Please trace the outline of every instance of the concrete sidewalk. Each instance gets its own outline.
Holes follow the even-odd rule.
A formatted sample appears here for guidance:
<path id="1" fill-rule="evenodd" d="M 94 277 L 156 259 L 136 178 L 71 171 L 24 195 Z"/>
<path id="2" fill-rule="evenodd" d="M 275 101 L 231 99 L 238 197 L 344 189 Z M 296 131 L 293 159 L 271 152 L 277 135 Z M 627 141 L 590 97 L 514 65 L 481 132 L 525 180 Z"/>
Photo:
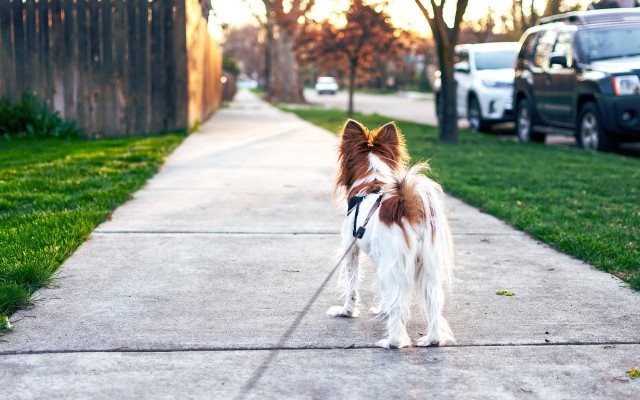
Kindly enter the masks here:
<path id="1" fill-rule="evenodd" d="M 457 269 L 444 311 L 459 342 L 454 347 L 386 350 L 373 347 L 385 334 L 384 323 L 373 321 L 366 311 L 357 319 L 331 319 L 324 314 L 331 305 L 340 304 L 333 279 L 286 341 L 281 340 L 330 271 L 344 211 L 332 202 L 336 136 L 266 104 L 244 90 L 231 106 L 220 111 L 176 150 L 159 174 L 97 230 L 60 269 L 59 287 L 40 290 L 36 308 L 18 313 L 17 331 L 5 336 L 9 343 L 0 343 L 0 385 L 9 398 L 392 398 L 423 397 L 456 398 L 632 398 L 640 393 L 640 379 L 630 381 L 624 372 L 640 364 L 640 294 L 624 287 L 618 279 L 564 255 L 450 197 L 450 217 L 456 245 Z M 364 306 L 376 304 L 372 267 L 367 267 L 362 290 Z M 424 330 L 417 318 L 409 323 L 409 333 L 415 340 Z M 516 292 L 512 298 L 493 294 L 499 289 Z"/>

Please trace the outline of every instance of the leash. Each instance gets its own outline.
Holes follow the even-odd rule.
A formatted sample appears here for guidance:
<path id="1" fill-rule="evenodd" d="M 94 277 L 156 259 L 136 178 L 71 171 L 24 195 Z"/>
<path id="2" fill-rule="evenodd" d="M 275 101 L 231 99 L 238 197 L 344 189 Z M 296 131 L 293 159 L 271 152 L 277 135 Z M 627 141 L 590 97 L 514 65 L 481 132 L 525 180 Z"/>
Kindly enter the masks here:
<path id="1" fill-rule="evenodd" d="M 371 218 L 380 205 L 384 195 L 380 194 L 368 214 L 362 225 L 357 231 L 353 240 L 340 259 L 330 272 L 289 328 L 287 330 L 280 339 L 275 347 L 270 353 L 263 363 L 258 367 L 240 392 L 237 398 L 242 399 L 247 396 L 261 378 L 269 365 L 275 357 L 279 349 L 283 348 L 286 342 L 306 315 L 323 290 L 353 247 L 358 239 L 362 238 L 365 232 L 365 228 Z"/>

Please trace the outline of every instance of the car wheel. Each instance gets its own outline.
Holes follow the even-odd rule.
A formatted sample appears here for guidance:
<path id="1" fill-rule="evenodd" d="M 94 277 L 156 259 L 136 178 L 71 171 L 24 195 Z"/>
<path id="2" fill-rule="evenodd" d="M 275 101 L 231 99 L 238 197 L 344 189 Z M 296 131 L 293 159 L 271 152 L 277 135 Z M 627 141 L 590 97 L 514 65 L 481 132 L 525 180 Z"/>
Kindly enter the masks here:
<path id="1" fill-rule="evenodd" d="M 605 132 L 597 105 L 592 102 L 586 102 L 580 110 L 576 135 L 578 143 L 584 150 L 601 151 L 612 151 L 616 149 L 619 143 Z"/>
<path id="2" fill-rule="evenodd" d="M 532 113 L 529 101 L 525 99 L 521 99 L 518 103 L 516 115 L 516 131 L 518 138 L 521 142 L 527 142 L 531 141 L 544 143 L 546 135 L 541 133 L 533 132 L 533 126 Z"/>
<path id="3" fill-rule="evenodd" d="M 488 132 L 490 129 L 490 125 L 487 121 L 483 119 L 480 105 L 478 101 L 475 97 L 471 97 L 468 104 L 468 116 L 469 124 L 471 131 L 476 132 Z"/>

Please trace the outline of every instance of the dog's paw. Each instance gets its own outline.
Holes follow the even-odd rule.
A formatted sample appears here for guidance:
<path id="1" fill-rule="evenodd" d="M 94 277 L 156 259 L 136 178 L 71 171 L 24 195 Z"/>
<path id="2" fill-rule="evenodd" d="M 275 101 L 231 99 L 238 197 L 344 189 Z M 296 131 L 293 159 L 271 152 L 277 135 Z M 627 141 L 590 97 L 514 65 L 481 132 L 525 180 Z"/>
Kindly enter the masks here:
<path id="1" fill-rule="evenodd" d="M 382 313 L 382 304 L 377 305 L 379 306 L 373 306 L 369 308 L 369 312 L 370 312 L 375 315 L 378 316 Z"/>
<path id="2" fill-rule="evenodd" d="M 455 339 L 452 337 L 444 337 L 446 336 L 439 337 L 435 335 L 428 335 L 424 336 L 417 340 L 416 345 L 420 347 L 440 346 L 444 346 L 448 344 L 452 344 L 455 343 Z"/>
<path id="3" fill-rule="evenodd" d="M 397 338 L 393 339 L 389 338 L 387 339 L 383 339 L 377 342 L 377 346 L 380 347 L 389 349 L 390 348 L 404 348 L 412 346 L 411 340 L 407 337 L 403 338 Z"/>
<path id="4" fill-rule="evenodd" d="M 353 318 L 358 316 L 359 314 L 358 310 L 349 311 L 347 310 L 342 306 L 331 306 L 327 312 L 327 315 L 333 317 L 342 317 Z"/>

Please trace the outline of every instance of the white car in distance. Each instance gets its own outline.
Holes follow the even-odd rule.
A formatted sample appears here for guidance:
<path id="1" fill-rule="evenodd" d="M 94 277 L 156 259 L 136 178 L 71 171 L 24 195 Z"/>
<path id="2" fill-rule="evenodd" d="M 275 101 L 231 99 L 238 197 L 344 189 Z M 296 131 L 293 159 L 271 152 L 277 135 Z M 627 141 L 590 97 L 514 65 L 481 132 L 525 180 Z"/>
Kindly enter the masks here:
<path id="1" fill-rule="evenodd" d="M 319 76 L 316 82 L 315 89 L 318 95 L 327 94 L 335 94 L 339 88 L 337 83 L 334 77 L 328 76 Z"/>
<path id="2" fill-rule="evenodd" d="M 520 49 L 520 44 L 516 42 L 498 42 L 496 43 L 468 44 L 456 46 L 454 58 L 454 75 L 457 85 L 456 93 L 458 118 L 468 118 L 470 130 L 478 132 L 488 132 L 494 123 L 513 121 L 514 117 L 512 100 L 513 84 L 515 74 L 514 67 L 517 55 Z M 436 76 L 435 86 L 436 92 L 436 113 L 440 116 L 440 103 L 439 99 L 440 83 L 439 76 Z"/>

